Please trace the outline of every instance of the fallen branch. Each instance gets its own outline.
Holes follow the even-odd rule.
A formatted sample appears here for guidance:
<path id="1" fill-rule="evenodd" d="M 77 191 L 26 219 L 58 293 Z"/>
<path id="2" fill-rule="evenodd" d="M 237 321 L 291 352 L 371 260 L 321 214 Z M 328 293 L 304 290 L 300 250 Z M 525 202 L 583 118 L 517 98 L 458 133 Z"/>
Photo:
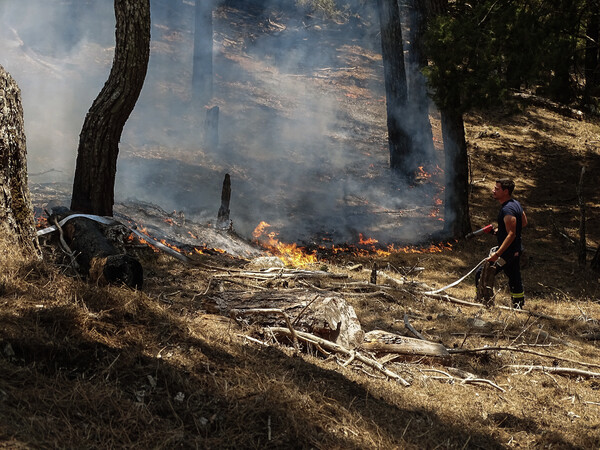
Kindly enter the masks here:
<path id="1" fill-rule="evenodd" d="M 476 384 L 480 383 L 489 385 L 502 392 L 506 392 L 505 389 L 496 384 L 490 380 L 482 378 L 478 378 L 471 376 L 466 377 L 468 378 L 455 377 L 446 372 L 436 369 L 424 369 L 421 371 L 430 371 L 440 373 L 446 376 L 444 377 L 430 377 L 428 378 L 435 379 L 452 381 L 457 380 L 462 384 Z"/>
<path id="2" fill-rule="evenodd" d="M 427 340 L 424 336 L 415 329 L 410 323 L 407 314 L 404 314 L 404 322 L 405 326 L 413 335 L 419 339 L 423 340 Z"/>
<path id="3" fill-rule="evenodd" d="M 590 378 L 600 377 L 600 373 L 581 370 L 572 368 L 560 367 L 552 367 L 537 365 L 539 366 L 527 365 L 508 365 L 507 368 L 516 369 L 527 369 L 528 371 L 537 370 L 549 373 L 553 373 L 569 375 L 575 375 Z"/>
<path id="4" fill-rule="evenodd" d="M 357 360 L 367 365 L 380 371 L 390 378 L 397 380 L 401 384 L 406 387 L 411 385 L 400 376 L 390 371 L 377 361 L 352 350 L 346 348 L 333 342 L 326 340 L 312 334 L 299 331 L 295 332 L 300 340 L 312 343 L 317 343 L 327 350 L 345 355 L 349 358 L 353 357 Z M 269 327 L 270 330 L 275 333 L 280 333 L 290 335 L 291 331 L 282 327 Z"/>
<path id="5" fill-rule="evenodd" d="M 429 297 L 436 298 L 454 303 L 463 305 L 467 306 L 480 307 L 480 308 L 485 306 L 479 303 L 470 302 L 449 296 L 445 294 L 435 294 L 424 292 L 420 293 Z M 541 313 L 529 310 L 523 309 L 517 309 L 510 307 L 502 305 L 495 305 L 496 308 L 505 310 L 520 314 L 527 314 L 535 317 L 552 320 L 559 320 L 558 318 Z"/>
<path id="6" fill-rule="evenodd" d="M 230 271 L 233 273 L 223 274 L 215 274 L 214 278 L 224 278 L 235 277 L 256 279 L 263 280 L 267 280 L 285 278 L 346 278 L 349 276 L 345 274 L 336 274 L 320 271 L 297 270 L 289 271 L 282 269 L 277 269 L 277 272 L 269 271 L 260 271 L 262 272 L 252 271 L 240 272 Z"/>
<path id="7" fill-rule="evenodd" d="M 527 349 L 515 347 L 507 346 L 496 346 L 492 347 L 487 347 L 471 349 L 448 349 L 449 354 L 458 354 L 473 353 L 485 351 L 507 351 L 525 353 L 556 360 L 578 364 L 583 366 L 590 367 L 600 368 L 600 364 L 588 363 L 568 358 L 566 358 L 554 355 L 550 355 L 535 351 Z"/>
<path id="8" fill-rule="evenodd" d="M 299 347 L 297 333 L 294 329 L 287 313 L 281 309 L 273 308 L 266 308 L 262 309 L 250 309 L 246 310 L 232 309 L 230 312 L 230 317 L 237 321 L 237 315 L 260 314 L 279 314 L 283 316 L 289 329 L 291 335 L 293 340 L 294 348 L 299 352 Z"/>

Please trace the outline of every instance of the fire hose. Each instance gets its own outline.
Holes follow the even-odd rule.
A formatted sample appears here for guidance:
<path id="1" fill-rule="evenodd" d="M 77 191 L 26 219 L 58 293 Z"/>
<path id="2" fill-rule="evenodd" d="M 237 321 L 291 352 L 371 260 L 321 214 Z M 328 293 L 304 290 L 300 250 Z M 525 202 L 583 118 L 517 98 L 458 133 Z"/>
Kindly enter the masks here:
<path id="1" fill-rule="evenodd" d="M 477 264 L 477 265 L 466 274 L 462 277 L 450 284 L 439 289 L 431 291 L 424 292 L 424 294 L 436 294 L 446 290 L 457 285 L 463 281 L 466 278 L 478 269 L 488 258 L 487 257 L 483 259 Z"/>
<path id="2" fill-rule="evenodd" d="M 153 246 L 185 262 L 190 262 L 190 259 L 186 256 L 174 250 L 149 236 L 140 232 L 135 227 L 128 226 L 117 220 L 112 218 L 88 214 L 73 214 L 66 217 L 59 222 L 57 226 L 61 227 L 70 220 L 79 217 L 86 218 L 107 225 L 121 224 L 140 238 L 148 242 Z M 37 237 L 56 231 L 58 229 L 56 225 L 51 226 L 37 231 Z"/>
<path id="3" fill-rule="evenodd" d="M 424 294 L 436 294 L 446 290 L 457 285 L 474 272 L 489 258 L 487 257 L 483 259 L 465 275 L 452 283 L 439 289 L 425 292 Z M 465 238 L 470 238 L 484 233 L 487 234 L 494 234 L 493 224 L 489 224 L 484 227 L 477 230 L 466 235 Z M 490 250 L 490 255 L 498 249 L 495 247 Z M 499 265 L 503 265 L 505 260 L 501 260 Z"/>

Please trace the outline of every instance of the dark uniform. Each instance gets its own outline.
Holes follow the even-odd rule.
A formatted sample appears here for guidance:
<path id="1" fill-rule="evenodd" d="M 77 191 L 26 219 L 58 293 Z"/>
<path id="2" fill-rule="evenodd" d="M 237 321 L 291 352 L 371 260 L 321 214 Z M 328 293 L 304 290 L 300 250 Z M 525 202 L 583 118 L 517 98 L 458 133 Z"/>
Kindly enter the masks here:
<path id="1" fill-rule="evenodd" d="M 499 257 L 503 259 L 506 263 L 500 267 L 496 268 L 496 273 L 503 270 L 508 277 L 513 306 L 522 308 L 524 304 L 524 292 L 521 275 L 520 266 L 520 258 L 523 250 L 522 243 L 522 224 L 523 208 L 517 200 L 511 198 L 507 202 L 503 203 L 498 215 L 498 223 L 497 238 L 498 246 L 500 246 L 508 235 L 504 221 L 505 216 L 513 216 L 517 219 L 516 230 L 516 235 L 514 240 L 508 248 Z"/>

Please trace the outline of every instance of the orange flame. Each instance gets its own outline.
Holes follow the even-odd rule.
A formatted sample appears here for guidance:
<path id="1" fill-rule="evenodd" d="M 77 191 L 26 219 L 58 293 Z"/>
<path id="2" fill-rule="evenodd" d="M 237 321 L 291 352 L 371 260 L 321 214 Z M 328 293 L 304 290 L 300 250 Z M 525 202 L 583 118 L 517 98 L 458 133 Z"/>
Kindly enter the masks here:
<path id="1" fill-rule="evenodd" d="M 302 266 L 318 262 L 315 254 L 306 252 L 303 247 L 298 247 L 296 243 L 290 244 L 286 244 L 279 241 L 276 237 L 279 233 L 273 232 L 266 234 L 267 239 L 264 239 L 266 228 L 272 226 L 262 220 L 253 232 L 253 236 L 259 244 L 270 251 L 285 263 L 297 266 Z"/>

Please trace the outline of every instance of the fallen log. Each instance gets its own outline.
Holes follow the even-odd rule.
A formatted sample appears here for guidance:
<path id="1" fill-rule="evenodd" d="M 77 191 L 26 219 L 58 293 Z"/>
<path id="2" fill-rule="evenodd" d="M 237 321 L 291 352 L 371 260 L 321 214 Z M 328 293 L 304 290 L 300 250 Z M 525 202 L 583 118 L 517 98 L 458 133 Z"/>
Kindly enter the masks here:
<path id="1" fill-rule="evenodd" d="M 102 285 L 109 284 L 124 284 L 133 288 L 140 289 L 143 284 L 143 269 L 139 261 L 132 256 L 119 251 L 112 242 L 105 237 L 100 224 L 92 220 L 82 217 L 77 217 L 70 220 L 63 226 L 64 238 L 69 247 L 72 251 L 79 266 L 79 271 L 91 281 Z"/>
<path id="2" fill-rule="evenodd" d="M 415 356 L 422 356 L 442 358 L 449 358 L 450 354 L 442 344 L 432 342 L 425 340 L 412 338 L 380 330 L 373 330 L 365 334 L 363 343 L 360 347 L 366 350 L 377 353 L 391 353 Z"/>
<path id="3" fill-rule="evenodd" d="M 252 322 L 264 326 L 289 326 L 283 318 L 287 316 L 292 322 L 294 329 L 311 333 L 333 342 L 352 348 L 356 347 L 363 342 L 364 333 L 353 307 L 346 302 L 342 297 L 334 293 L 321 293 L 317 294 L 299 291 L 289 292 L 271 291 L 256 292 L 217 292 L 207 295 L 201 302 L 202 307 L 209 312 L 229 316 L 233 313 L 238 316 L 244 315 L 249 319 L 244 311 L 261 311 L 261 315 L 251 315 Z"/>

